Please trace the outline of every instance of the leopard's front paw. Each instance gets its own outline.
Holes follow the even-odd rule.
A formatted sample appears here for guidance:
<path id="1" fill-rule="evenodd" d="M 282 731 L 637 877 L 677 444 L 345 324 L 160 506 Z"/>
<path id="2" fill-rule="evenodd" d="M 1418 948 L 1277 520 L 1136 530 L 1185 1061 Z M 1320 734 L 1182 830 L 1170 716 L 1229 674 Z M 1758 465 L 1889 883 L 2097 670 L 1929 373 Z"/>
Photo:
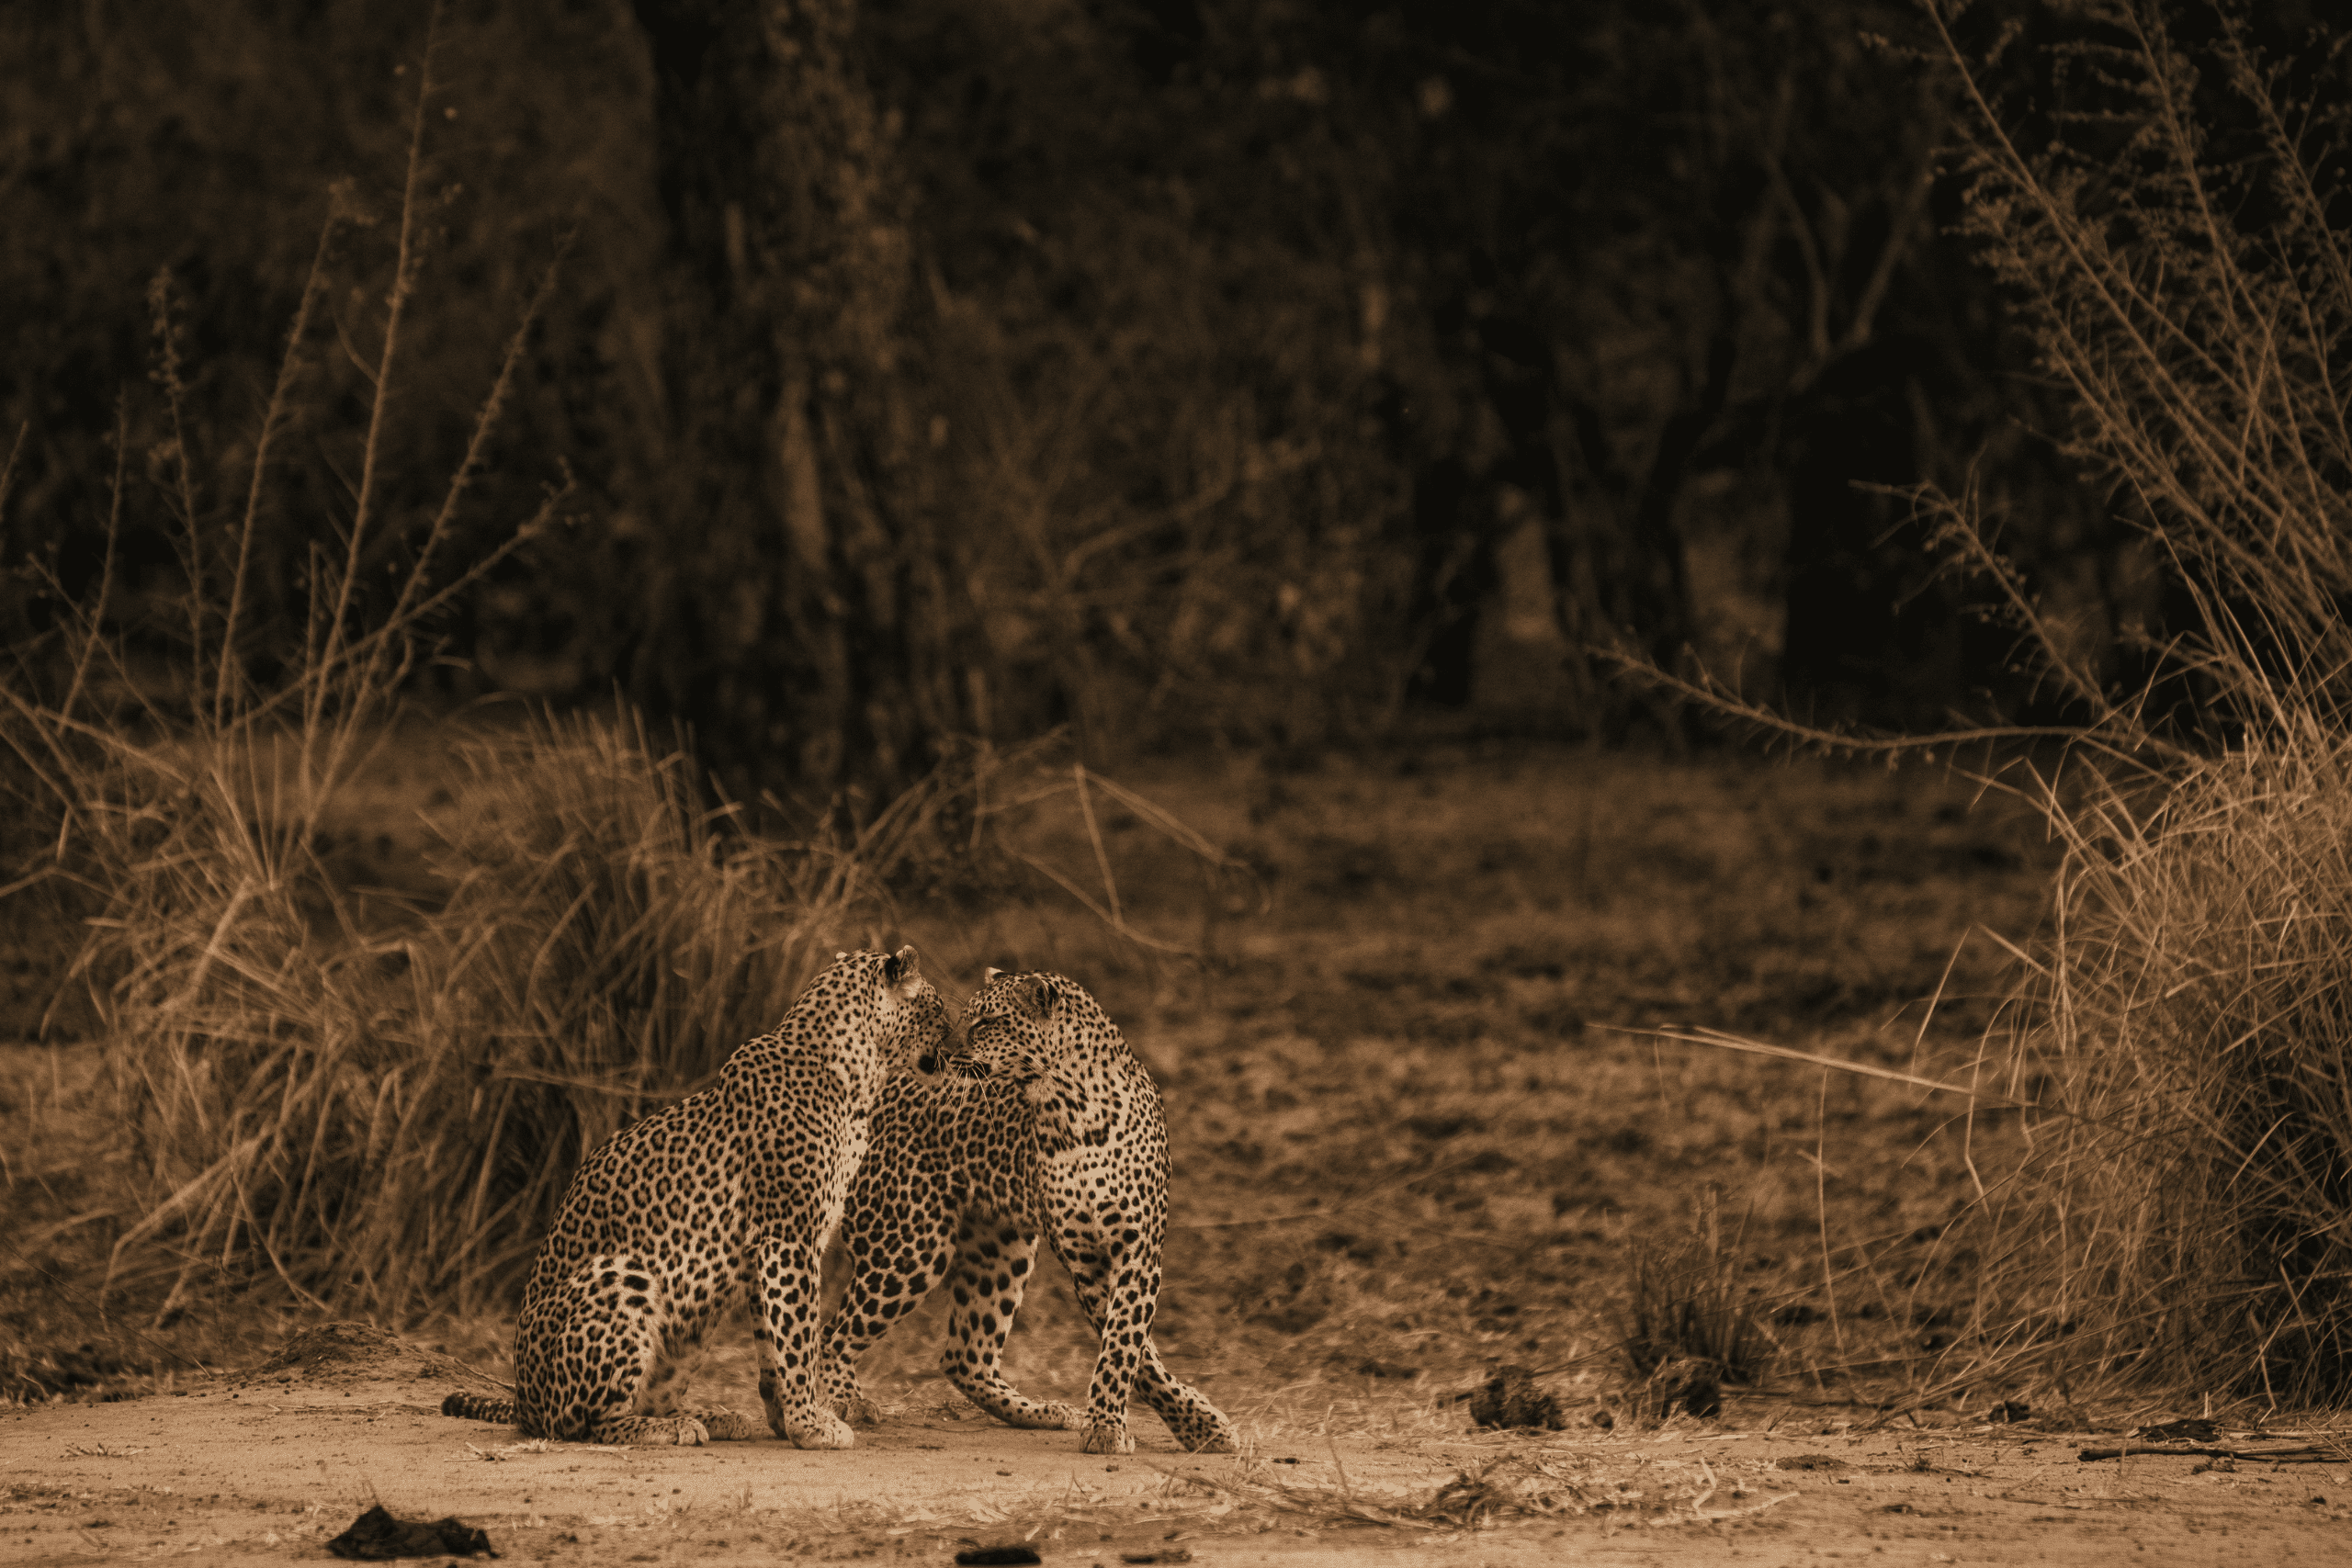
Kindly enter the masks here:
<path id="1" fill-rule="evenodd" d="M 756 1417 L 721 1407 L 700 1413 L 699 1418 L 711 1441 L 753 1440 L 766 1436 L 768 1429 L 764 1422 Z"/>
<path id="2" fill-rule="evenodd" d="M 704 1446 L 710 1440 L 708 1430 L 701 1421 L 692 1416 L 640 1417 L 621 1440 L 631 1446 Z"/>
<path id="3" fill-rule="evenodd" d="M 818 1409 L 785 1418 L 779 1434 L 798 1448 L 806 1450 L 844 1450 L 855 1447 L 855 1437 L 849 1426 L 831 1411 Z"/>
<path id="4" fill-rule="evenodd" d="M 882 1409 L 876 1402 L 861 1393 L 836 1403 L 837 1413 L 852 1427 L 873 1427 L 878 1425 L 882 1417 Z"/>
<path id="5" fill-rule="evenodd" d="M 1089 1423 L 1082 1444 L 1082 1451 L 1091 1454 L 1107 1454 L 1117 1455 L 1132 1453 L 1136 1448 L 1135 1438 L 1124 1422 L 1111 1424 Z"/>

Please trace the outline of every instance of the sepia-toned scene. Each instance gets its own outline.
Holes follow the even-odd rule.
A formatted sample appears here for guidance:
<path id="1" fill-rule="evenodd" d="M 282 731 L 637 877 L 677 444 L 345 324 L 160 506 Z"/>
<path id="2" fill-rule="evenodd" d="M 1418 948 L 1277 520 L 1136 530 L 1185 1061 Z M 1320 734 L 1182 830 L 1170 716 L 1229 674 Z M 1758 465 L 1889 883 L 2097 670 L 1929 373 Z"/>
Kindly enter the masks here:
<path id="1" fill-rule="evenodd" d="M 374 1561 L 1288 1564 L 2343 1562 L 2352 1506 L 2352 33 L 2328 6 L 2193 0 L 67 0 L 0 22 L 0 1562 Z"/>

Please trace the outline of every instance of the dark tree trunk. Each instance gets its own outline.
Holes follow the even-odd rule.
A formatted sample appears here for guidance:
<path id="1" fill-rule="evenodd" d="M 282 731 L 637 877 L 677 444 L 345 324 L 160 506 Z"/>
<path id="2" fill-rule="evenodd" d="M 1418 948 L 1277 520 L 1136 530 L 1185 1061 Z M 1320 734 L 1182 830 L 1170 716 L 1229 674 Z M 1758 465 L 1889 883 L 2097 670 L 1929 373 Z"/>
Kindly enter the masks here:
<path id="1" fill-rule="evenodd" d="M 810 795 L 872 798 L 921 768 L 925 737 L 956 722 L 954 682 L 933 682 L 929 704 L 914 703 L 912 661 L 941 656 L 906 611 L 910 563 L 902 536 L 917 526 L 904 326 L 909 254 L 899 179 L 854 56 L 853 0 L 773 0 L 755 6 L 708 0 L 635 0 L 655 69 L 659 188 L 669 220 L 671 294 L 661 361 L 666 423 L 648 445 L 661 468 L 639 492 L 664 497 L 641 582 L 647 625 L 628 688 L 643 707 L 689 722 L 703 753 L 739 793 L 783 784 Z"/>

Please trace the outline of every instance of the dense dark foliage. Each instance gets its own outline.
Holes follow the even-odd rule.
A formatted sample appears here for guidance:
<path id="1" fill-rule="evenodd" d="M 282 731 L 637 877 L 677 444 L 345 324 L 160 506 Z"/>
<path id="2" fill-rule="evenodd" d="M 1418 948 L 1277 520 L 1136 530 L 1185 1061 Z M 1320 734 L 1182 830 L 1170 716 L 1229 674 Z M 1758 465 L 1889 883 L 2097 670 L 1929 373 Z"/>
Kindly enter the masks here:
<path id="1" fill-rule="evenodd" d="M 944 734 L 1010 739 L 1066 723 L 1094 750 L 1204 740 L 1304 745 L 1389 728 L 1411 704 L 1554 729 L 1617 731 L 1644 707 L 1586 655 L 1612 646 L 1671 667 L 1689 658 L 1828 717 L 1902 724 L 2028 704 L 2005 627 L 1982 627 L 1891 490 L 1974 480 L 2007 499 L 2004 544 L 2098 665 L 2155 590 L 2033 431 L 2052 428 L 1954 221 L 1958 184 L 1939 171 L 1951 84 L 1912 54 L 1920 16 L 1904 3 L 1337 5 L 1313 0 L 820 0 L 789 6 L 707 0 L 486 0 L 424 16 L 343 0 L 222 0 L 128 7 L 96 1 L 0 19 L 12 118 L 0 160 L 0 295 L 17 307 L 0 409 L 14 439 L 0 548 L 83 591 L 118 515 L 126 583 L 108 615 L 167 665 L 192 634 L 164 610 L 249 547 L 257 604 L 240 658 L 263 681 L 313 621 L 309 559 L 350 523 L 399 222 L 402 163 L 424 75 L 417 299 L 380 441 L 380 576 L 396 581 L 424 532 L 522 299 L 559 255 L 560 278 L 456 530 L 451 571 L 568 481 L 562 519 L 463 597 L 433 680 L 558 698 L 610 692 L 685 722 L 735 786 L 871 784 L 918 771 Z M 257 423 L 307 276 L 321 285 L 249 539 L 243 532 Z M 48 623 L 21 570 L 1 604 L 21 646 Z"/>

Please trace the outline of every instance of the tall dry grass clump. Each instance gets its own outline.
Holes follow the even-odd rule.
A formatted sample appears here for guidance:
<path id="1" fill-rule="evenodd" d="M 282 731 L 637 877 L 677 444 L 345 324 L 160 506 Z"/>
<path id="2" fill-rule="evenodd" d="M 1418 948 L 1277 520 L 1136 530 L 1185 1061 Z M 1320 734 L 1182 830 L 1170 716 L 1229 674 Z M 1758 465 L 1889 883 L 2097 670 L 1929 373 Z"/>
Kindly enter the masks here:
<path id="1" fill-rule="evenodd" d="M 2242 11 L 2110 3 L 2084 6 L 2038 84 L 2048 143 L 2031 151 L 2006 128 L 2020 120 L 1992 90 L 2013 31 L 1977 63 L 1953 40 L 1957 7 L 1934 7 L 1935 25 L 1973 102 L 1967 225 L 2009 289 L 2047 374 L 2072 395 L 2071 450 L 2139 526 L 2177 593 L 2161 634 L 2142 638 L 2147 679 L 2114 687 L 2080 663 L 1994 553 L 1972 499 L 1938 500 L 1949 538 L 2002 582 L 2051 672 L 2095 716 L 2064 767 L 2034 784 L 2067 852 L 2047 939 L 2016 1014 L 2015 1083 L 2040 1102 L 2024 1163 L 1990 1200 L 1999 1232 L 1984 1322 L 2009 1321 L 2004 1354 L 2028 1348 L 2080 1378 L 2334 1402 L 2352 1393 L 2352 644 L 2344 612 L 2352 603 L 2352 252 L 2344 229 L 2346 93 L 2342 39 L 2266 60 Z"/>
<path id="2" fill-rule="evenodd" d="M 2282 1403 L 2339 1399 L 2352 1388 L 2352 1009 L 2345 995 L 2352 946 L 2352 748 L 2252 738 L 2177 777 L 2159 795 L 2099 794 L 2061 818 L 2074 842 L 2057 900 L 2057 929 L 2031 996 L 2038 1014 L 2020 1057 L 2043 1081 L 2039 1099 L 2067 1116 L 2042 1125 L 2018 1193 L 1996 1212 L 2022 1243 L 2020 1285 L 2047 1324 L 2075 1325 L 2066 1357 L 2162 1385 L 2262 1393 Z"/>
<path id="3" fill-rule="evenodd" d="M 818 923 L 842 909 L 810 897 L 808 856 L 721 831 L 684 757 L 657 758 L 632 728 L 580 720 L 477 748 L 459 827 L 437 861 L 447 900 L 385 931 L 358 926 L 347 900 L 325 876 L 275 874 L 249 851 L 254 835 L 227 811 L 186 810 L 176 845 L 146 862 L 135 906 L 117 899 L 92 958 L 130 958 L 100 1009 L 108 1025 L 100 1094 L 131 1154 L 115 1255 L 119 1285 L 168 1274 L 162 1312 L 261 1267 L 306 1297 L 399 1320 L 491 1306 L 512 1289 L 581 1156 L 634 1116 L 707 1080 L 737 1043 L 774 1025 L 814 966 Z"/>

